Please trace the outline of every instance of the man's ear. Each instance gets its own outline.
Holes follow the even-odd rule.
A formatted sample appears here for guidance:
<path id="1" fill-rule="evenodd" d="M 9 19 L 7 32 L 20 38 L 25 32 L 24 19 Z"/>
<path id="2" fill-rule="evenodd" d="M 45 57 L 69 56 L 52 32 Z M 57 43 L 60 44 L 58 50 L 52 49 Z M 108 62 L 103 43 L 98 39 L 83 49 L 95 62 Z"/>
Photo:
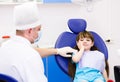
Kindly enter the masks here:
<path id="1" fill-rule="evenodd" d="M 25 34 L 28 36 L 31 36 L 32 28 L 27 29 L 25 30 Z"/>
<path id="2" fill-rule="evenodd" d="M 26 30 L 28 30 L 28 33 L 31 33 L 32 32 L 32 28 Z"/>
<path id="3" fill-rule="evenodd" d="M 32 32 L 32 28 L 30 28 L 26 30 L 26 33 L 30 34 Z"/>

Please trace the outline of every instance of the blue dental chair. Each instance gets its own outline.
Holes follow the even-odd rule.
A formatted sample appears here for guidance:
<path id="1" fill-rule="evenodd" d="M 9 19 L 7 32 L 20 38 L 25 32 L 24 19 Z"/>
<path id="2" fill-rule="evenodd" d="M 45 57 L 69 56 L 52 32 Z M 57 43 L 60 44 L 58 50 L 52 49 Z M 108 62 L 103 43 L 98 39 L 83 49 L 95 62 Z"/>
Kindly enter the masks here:
<path id="1" fill-rule="evenodd" d="M 72 32 L 64 32 L 61 34 L 60 35 L 57 40 L 55 46 L 55 48 L 59 48 L 67 46 L 69 46 L 73 48 L 76 44 L 76 37 L 79 32 L 85 31 L 87 26 L 87 22 L 83 19 L 69 19 L 68 22 L 68 26 L 71 31 Z M 94 40 L 95 45 L 100 51 L 104 53 L 106 61 L 107 59 L 108 61 L 108 50 L 102 38 L 96 33 L 92 31 L 90 31 L 94 37 L 95 41 Z M 59 55 L 56 55 L 55 58 L 58 65 L 61 69 L 61 70 L 67 74 L 69 77 L 68 68 L 68 58 L 65 58 Z"/>
<path id="2" fill-rule="evenodd" d="M 0 73 L 0 82 L 19 82 L 17 80 L 10 76 L 3 74 Z"/>

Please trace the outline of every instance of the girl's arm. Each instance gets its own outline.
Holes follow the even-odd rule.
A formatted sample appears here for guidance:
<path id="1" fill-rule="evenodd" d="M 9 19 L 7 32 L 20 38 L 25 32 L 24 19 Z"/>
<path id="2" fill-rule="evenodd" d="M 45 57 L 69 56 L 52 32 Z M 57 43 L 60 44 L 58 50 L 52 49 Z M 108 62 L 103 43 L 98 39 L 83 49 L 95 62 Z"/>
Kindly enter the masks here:
<path id="1" fill-rule="evenodd" d="M 108 81 L 108 78 L 106 70 L 104 68 L 103 77 L 105 78 L 106 82 Z"/>
<path id="2" fill-rule="evenodd" d="M 79 62 L 82 56 L 84 51 L 84 47 L 82 47 L 78 53 L 74 53 L 72 57 L 73 62 L 77 63 L 78 62 Z"/>

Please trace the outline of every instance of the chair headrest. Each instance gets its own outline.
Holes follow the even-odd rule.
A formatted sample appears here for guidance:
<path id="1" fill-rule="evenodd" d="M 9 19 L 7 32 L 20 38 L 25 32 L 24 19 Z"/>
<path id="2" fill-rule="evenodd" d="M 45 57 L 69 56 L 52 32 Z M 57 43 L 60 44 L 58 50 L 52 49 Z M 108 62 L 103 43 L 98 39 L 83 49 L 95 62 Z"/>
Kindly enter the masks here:
<path id="1" fill-rule="evenodd" d="M 68 26 L 71 31 L 76 34 L 79 34 L 77 33 L 81 32 L 85 30 L 87 26 L 87 22 L 83 19 L 69 19 L 68 22 Z"/>

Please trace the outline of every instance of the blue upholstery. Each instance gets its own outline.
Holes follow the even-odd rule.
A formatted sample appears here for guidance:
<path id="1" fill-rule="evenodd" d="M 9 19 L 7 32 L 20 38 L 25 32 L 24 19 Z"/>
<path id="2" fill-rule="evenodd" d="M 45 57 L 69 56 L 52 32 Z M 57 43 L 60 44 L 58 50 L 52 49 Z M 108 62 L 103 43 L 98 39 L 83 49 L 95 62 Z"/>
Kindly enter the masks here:
<path id="1" fill-rule="evenodd" d="M 17 80 L 10 76 L 4 74 L 0 74 L 0 82 L 19 82 Z"/>
<path id="2" fill-rule="evenodd" d="M 55 48 L 59 48 L 67 46 L 69 46 L 73 48 L 75 46 L 76 42 L 76 37 L 79 32 L 86 30 L 87 24 L 85 20 L 83 19 L 71 19 L 68 21 L 68 25 L 69 29 L 73 32 L 64 32 L 61 34 L 60 35 L 57 40 L 55 46 Z M 100 51 L 104 53 L 106 60 L 108 59 L 108 51 L 106 46 L 103 40 L 102 39 L 97 33 L 90 31 L 94 37 L 95 41 L 95 45 Z M 67 74 L 68 74 L 68 59 L 60 56 L 58 55 L 56 55 L 55 58 L 57 62 L 57 63 L 62 70 Z"/>

